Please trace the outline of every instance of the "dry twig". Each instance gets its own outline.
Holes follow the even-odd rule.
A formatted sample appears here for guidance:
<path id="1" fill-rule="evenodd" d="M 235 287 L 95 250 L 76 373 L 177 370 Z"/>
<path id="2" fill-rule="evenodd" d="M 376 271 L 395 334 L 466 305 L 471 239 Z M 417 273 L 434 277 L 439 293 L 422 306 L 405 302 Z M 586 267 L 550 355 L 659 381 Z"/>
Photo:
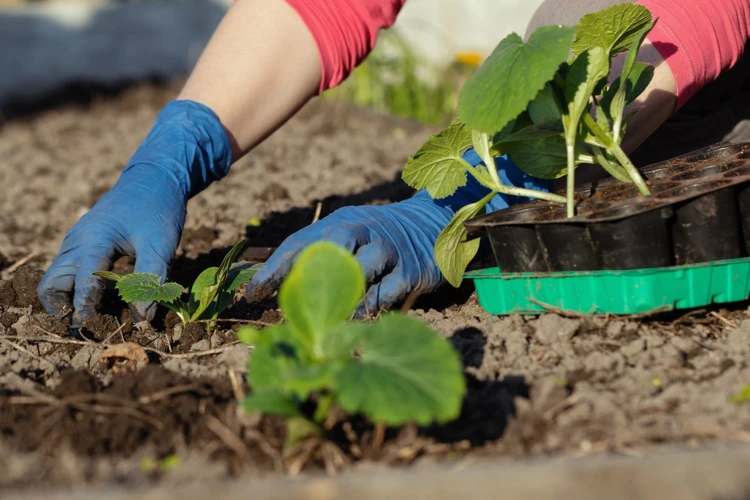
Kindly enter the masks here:
<path id="1" fill-rule="evenodd" d="M 227 446 L 234 451 L 241 460 L 249 460 L 249 453 L 247 448 L 243 441 L 225 424 L 215 417 L 211 415 L 207 415 L 206 420 L 206 426 Z"/>
<path id="2" fill-rule="evenodd" d="M 27 255 L 16 262 L 12 265 L 5 269 L 3 272 L 5 276 L 8 276 L 16 271 L 22 266 L 40 254 L 36 251 L 33 251 Z"/>
<path id="3" fill-rule="evenodd" d="M 321 214 L 322 208 L 322 202 L 318 202 L 316 208 L 313 219 L 311 223 L 311 224 L 315 224 L 319 219 Z"/>

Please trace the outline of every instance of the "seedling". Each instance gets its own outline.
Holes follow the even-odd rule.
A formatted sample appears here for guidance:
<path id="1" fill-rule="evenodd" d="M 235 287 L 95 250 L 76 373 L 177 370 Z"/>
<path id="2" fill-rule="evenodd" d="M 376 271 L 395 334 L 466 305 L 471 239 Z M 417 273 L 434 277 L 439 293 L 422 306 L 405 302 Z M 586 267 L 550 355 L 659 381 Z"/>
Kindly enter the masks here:
<path id="1" fill-rule="evenodd" d="M 308 247 L 299 257 L 280 289 L 279 304 L 286 320 L 284 324 L 267 328 L 261 331 L 246 327 L 237 332 L 241 341 L 254 347 L 249 366 L 249 383 L 253 391 L 243 403 L 247 411 L 286 416 L 291 440 L 319 431 L 334 404 L 348 413 L 361 413 L 379 424 L 402 425 L 412 421 L 422 425 L 455 419 L 460 413 L 462 399 L 466 391 L 461 360 L 451 344 L 432 331 L 418 319 L 397 314 L 386 314 L 373 323 L 347 322 L 365 293 L 365 280 L 363 272 L 352 254 L 329 242 L 318 242 Z M 304 413 L 302 404 L 312 400 L 318 403 L 313 413 Z"/>
<path id="2" fill-rule="evenodd" d="M 247 262 L 234 263 L 245 244 L 244 238 L 235 245 L 224 258 L 220 266 L 207 268 L 199 275 L 193 284 L 187 300 L 182 299 L 184 286 L 173 282 L 162 283 L 159 275 L 147 273 L 136 273 L 122 275 L 108 271 L 95 272 L 94 275 L 117 282 L 116 288 L 124 301 L 129 303 L 146 302 L 155 302 L 175 312 L 184 323 L 200 320 L 215 320 L 231 303 L 236 289 L 255 275 L 261 265 Z"/>
<path id="3" fill-rule="evenodd" d="M 526 44 L 516 33 L 507 36 L 461 90 L 459 104 L 459 117 L 446 129 L 431 138 L 406 164 L 402 178 L 412 187 L 426 190 L 435 199 L 447 198 L 467 182 L 468 173 L 489 191 L 484 198 L 459 210 L 437 240 L 435 247 L 436 260 L 446 279 L 456 287 L 461 283 L 464 270 L 479 249 L 479 240 L 467 241 L 463 223 L 483 212 L 486 204 L 497 194 L 536 198 L 567 204 L 568 218 L 575 215 L 575 168 L 582 163 L 598 164 L 619 181 L 635 183 L 643 195 L 649 195 L 648 187 L 620 146 L 630 115 L 625 116 L 625 106 L 635 100 L 649 84 L 653 75 L 653 66 L 635 61 L 641 44 L 654 25 L 650 12 L 640 5 L 622 4 L 583 17 L 577 27 L 545 26 L 535 30 Z M 507 155 L 521 170 L 534 177 L 553 179 L 567 175 L 566 196 L 503 185 L 493 157 Z M 626 51 L 621 75 L 608 84 L 612 58 Z M 471 146 L 484 162 L 475 168 L 462 159 L 462 153 Z"/>

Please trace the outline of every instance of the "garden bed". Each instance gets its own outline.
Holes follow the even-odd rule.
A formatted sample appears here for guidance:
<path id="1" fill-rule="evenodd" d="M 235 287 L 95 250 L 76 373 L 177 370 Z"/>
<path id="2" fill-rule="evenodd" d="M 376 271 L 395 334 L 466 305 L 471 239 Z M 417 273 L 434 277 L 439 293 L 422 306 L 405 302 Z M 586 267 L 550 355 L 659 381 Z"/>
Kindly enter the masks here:
<path id="1" fill-rule="evenodd" d="M 245 391 L 248 350 L 235 342 L 237 325 L 249 322 L 263 326 L 281 320 L 274 301 L 250 305 L 239 299 L 227 312 L 228 319 L 209 340 L 201 327 L 180 328 L 172 315 L 159 314 L 151 326 L 133 323 L 114 291 L 108 292 L 102 314 L 88 322 L 81 338 L 68 338 L 65 324 L 42 313 L 33 290 L 69 227 L 112 183 L 146 133 L 161 106 L 175 95 L 176 89 L 141 85 L 116 95 L 73 106 L 62 105 L 5 123 L 0 131 L 0 253 L 0 484 L 1 490 L 118 483 L 130 487 L 301 472 L 332 472 L 375 464 L 393 466 L 447 461 L 468 464 L 479 457 L 495 460 L 553 456 L 570 458 L 595 454 L 646 455 L 667 450 L 744 444 L 750 441 L 750 406 L 737 396 L 750 382 L 750 316 L 746 303 L 679 314 L 635 318 L 543 316 L 495 318 L 482 311 L 469 284 L 420 298 L 411 311 L 453 341 L 465 360 L 469 391 L 460 420 L 441 428 L 374 429 L 357 420 L 343 423 L 324 441 L 309 441 L 294 456 L 282 457 L 282 427 L 276 419 L 255 419 L 237 411 L 236 401 Z M 412 193 L 398 178 L 405 162 L 434 129 L 329 102 L 313 104 L 234 168 L 229 177 L 191 201 L 185 234 L 169 279 L 188 284 L 205 266 L 216 265 L 234 242 L 245 235 L 257 256 L 313 220 L 319 202 L 323 216 L 346 204 L 381 204 L 406 198 Z M 106 347 L 126 341 L 147 348 L 148 365 L 136 373 L 121 364 L 101 360 Z M 120 259 L 115 271 L 127 272 L 133 267 L 129 259 Z M 256 217 L 261 225 L 244 225 Z"/>

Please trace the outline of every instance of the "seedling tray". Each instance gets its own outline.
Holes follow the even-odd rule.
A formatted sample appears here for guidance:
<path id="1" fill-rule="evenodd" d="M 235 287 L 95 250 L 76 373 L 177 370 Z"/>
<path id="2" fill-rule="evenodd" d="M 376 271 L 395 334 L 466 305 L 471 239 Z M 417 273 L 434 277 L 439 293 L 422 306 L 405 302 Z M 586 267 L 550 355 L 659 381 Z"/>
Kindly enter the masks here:
<path id="1" fill-rule="evenodd" d="M 700 307 L 715 303 L 725 303 L 746 300 L 750 294 L 750 258 L 735 259 L 688 265 L 636 270 L 555 272 L 551 273 L 501 273 L 497 267 L 467 273 L 466 277 L 474 281 L 480 303 L 489 313 L 497 315 L 516 314 L 537 314 L 556 309 L 580 313 L 601 314 L 607 313 L 624 315 Z"/>
<path id="2" fill-rule="evenodd" d="M 642 171 L 652 192 L 652 196 L 642 196 L 634 185 L 608 180 L 581 187 L 576 194 L 577 217 L 567 219 L 565 207 L 560 204 L 539 200 L 521 204 L 468 221 L 466 225 L 469 238 L 487 234 L 498 266 L 505 273 L 648 269 L 736 259 L 750 255 L 750 143 L 730 144 L 724 143 L 647 167 Z"/>
<path id="3" fill-rule="evenodd" d="M 568 220 L 563 205 L 535 200 L 466 222 L 469 237 L 488 234 L 498 267 L 468 273 L 466 277 L 474 280 L 481 304 L 492 314 L 539 313 L 553 308 L 582 313 L 638 314 L 658 310 L 682 309 L 745 300 L 750 292 L 750 144 L 719 144 L 641 169 L 653 194 L 642 197 L 635 186 L 608 180 L 584 186 L 577 190 L 577 216 Z"/>

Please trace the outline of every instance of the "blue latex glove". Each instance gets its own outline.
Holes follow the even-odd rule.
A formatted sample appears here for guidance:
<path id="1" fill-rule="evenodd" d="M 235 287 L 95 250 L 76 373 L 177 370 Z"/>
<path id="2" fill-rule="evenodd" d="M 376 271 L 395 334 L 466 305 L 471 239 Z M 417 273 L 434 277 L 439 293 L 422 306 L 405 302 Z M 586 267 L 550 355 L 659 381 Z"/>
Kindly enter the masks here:
<path id="1" fill-rule="evenodd" d="M 486 196 L 490 192 L 469 175 L 467 184 L 450 197 L 442 200 L 432 200 L 427 191 L 420 191 L 411 199 L 384 206 L 367 206 L 342 208 L 312 225 L 297 232 L 286 239 L 265 265 L 249 283 L 246 294 L 249 301 L 254 301 L 267 297 L 277 290 L 300 251 L 316 240 L 328 240 L 352 251 L 363 269 L 369 286 L 364 300 L 357 312 L 358 316 L 383 310 L 404 299 L 413 291 L 423 293 L 432 291 L 443 283 L 444 279 L 434 258 L 434 245 L 438 236 L 457 210 Z M 522 172 L 506 157 L 496 159 L 501 180 L 507 185 L 549 191 L 552 182 L 531 177 Z M 528 199 L 497 194 L 488 205 L 487 211 L 496 211 Z M 475 167 L 482 159 L 470 149 L 463 157 Z"/>
<path id="2" fill-rule="evenodd" d="M 119 254 L 136 255 L 135 272 L 156 274 L 165 279 L 168 266 L 180 240 L 185 218 L 187 200 L 214 181 L 226 175 L 231 163 L 231 148 L 227 134 L 214 113 L 203 105 L 190 101 L 172 101 L 159 114 L 151 132 L 136 152 L 116 183 L 74 226 L 64 238 L 61 250 L 39 284 L 38 295 L 49 314 L 57 314 L 64 308 L 74 308 L 73 325 L 77 326 L 94 311 L 101 299 L 104 280 L 91 274 L 96 271 L 110 269 L 114 258 Z M 154 312 L 153 303 L 134 304 L 131 309 L 137 318 L 151 320 Z"/>

